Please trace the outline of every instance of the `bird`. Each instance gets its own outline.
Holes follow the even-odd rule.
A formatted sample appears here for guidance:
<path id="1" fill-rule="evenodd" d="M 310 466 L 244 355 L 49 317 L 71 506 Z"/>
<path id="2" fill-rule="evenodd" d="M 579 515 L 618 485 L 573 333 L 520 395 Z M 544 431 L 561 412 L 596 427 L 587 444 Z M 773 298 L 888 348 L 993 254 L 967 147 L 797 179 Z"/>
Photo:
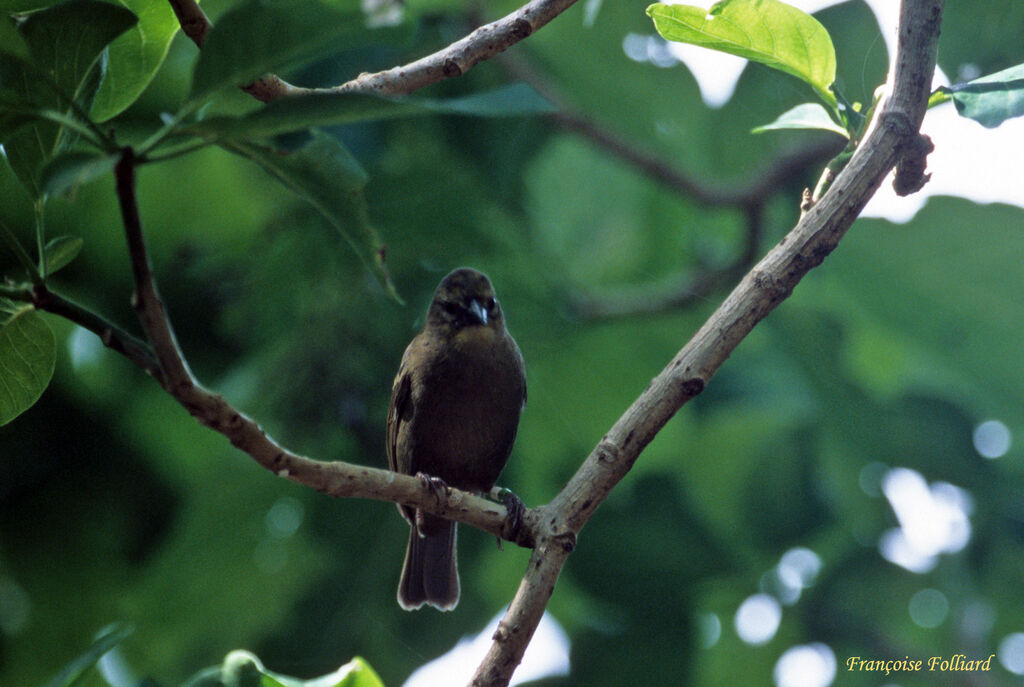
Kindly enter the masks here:
<path id="1" fill-rule="evenodd" d="M 517 344 L 507 330 L 504 317 L 489 278 L 480 271 L 464 267 L 453 270 L 438 284 L 427 312 L 424 329 L 407 345 L 394 381 L 386 422 L 386 451 L 391 471 L 418 476 L 437 486 L 446 485 L 468 491 L 487 492 L 494 486 L 511 453 L 527 394 L 524 360 Z M 399 605 L 408 611 L 427 605 L 443 611 L 455 608 L 461 594 L 456 558 L 456 523 L 401 504 L 398 510 L 410 524 L 410 534 L 397 595 Z"/>

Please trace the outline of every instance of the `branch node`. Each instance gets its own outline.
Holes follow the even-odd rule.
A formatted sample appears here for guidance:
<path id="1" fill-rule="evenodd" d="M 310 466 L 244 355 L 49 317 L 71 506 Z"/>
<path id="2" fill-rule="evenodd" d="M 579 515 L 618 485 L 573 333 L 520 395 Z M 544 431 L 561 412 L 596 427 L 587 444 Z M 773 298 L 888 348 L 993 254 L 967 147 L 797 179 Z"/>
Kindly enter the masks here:
<path id="1" fill-rule="evenodd" d="M 683 393 L 689 398 L 697 396 L 704 390 L 705 384 L 704 380 L 699 377 L 693 377 L 682 381 L 681 385 Z"/>
<path id="2" fill-rule="evenodd" d="M 577 540 L 576 534 L 572 531 L 568 531 L 563 533 L 557 534 L 552 536 L 551 541 L 552 544 L 562 549 L 567 554 L 572 552 L 575 548 Z"/>
<path id="3" fill-rule="evenodd" d="M 529 22 L 522 18 L 517 18 L 513 23 L 511 29 L 512 35 L 518 40 L 526 39 L 533 31 L 533 27 Z"/>
<path id="4" fill-rule="evenodd" d="M 928 154 L 934 151 L 934 144 L 928 136 L 921 134 L 912 137 L 909 141 L 901 150 L 901 157 L 897 165 L 893 186 L 897 194 L 901 196 L 909 195 L 918 191 L 930 180 L 932 175 L 925 173 Z"/>
<path id="5" fill-rule="evenodd" d="M 609 463 L 614 463 L 618 460 L 619 454 L 619 448 L 614 444 L 606 439 L 600 442 L 596 448 L 597 458 L 599 461 Z"/>
<path id="6" fill-rule="evenodd" d="M 463 71 L 460 65 L 452 58 L 444 59 L 442 66 L 442 73 L 447 78 L 457 77 L 462 75 Z"/>

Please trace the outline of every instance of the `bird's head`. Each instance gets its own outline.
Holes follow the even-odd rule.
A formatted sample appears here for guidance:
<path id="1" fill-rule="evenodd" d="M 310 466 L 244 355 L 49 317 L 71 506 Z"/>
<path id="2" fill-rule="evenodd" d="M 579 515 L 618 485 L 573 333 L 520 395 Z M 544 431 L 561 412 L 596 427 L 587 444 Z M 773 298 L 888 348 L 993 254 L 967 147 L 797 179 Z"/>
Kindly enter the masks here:
<path id="1" fill-rule="evenodd" d="M 427 315 L 427 326 L 449 331 L 453 334 L 468 328 L 483 327 L 493 331 L 500 331 L 504 329 L 503 316 L 492 286 L 486 275 L 472 268 L 459 268 L 448 274 L 437 287 Z"/>

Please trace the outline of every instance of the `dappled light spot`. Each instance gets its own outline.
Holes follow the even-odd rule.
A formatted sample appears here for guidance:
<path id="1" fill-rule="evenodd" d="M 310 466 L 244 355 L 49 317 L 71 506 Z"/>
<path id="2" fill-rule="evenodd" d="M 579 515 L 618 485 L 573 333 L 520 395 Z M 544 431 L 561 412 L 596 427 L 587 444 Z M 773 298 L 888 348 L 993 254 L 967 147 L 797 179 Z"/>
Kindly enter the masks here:
<path id="1" fill-rule="evenodd" d="M 98 363 L 104 347 L 101 341 L 96 335 L 82 327 L 75 327 L 68 337 L 67 342 L 69 356 L 72 366 L 76 372 L 80 372 L 83 368 L 92 367 Z"/>
<path id="2" fill-rule="evenodd" d="M 982 457 L 992 459 L 999 458 L 1006 454 L 1012 444 L 1012 436 L 1008 427 L 1003 423 L 997 420 L 988 420 L 978 425 L 973 432 L 973 443 L 976 450 Z"/>
<path id="3" fill-rule="evenodd" d="M 701 648 L 711 648 L 717 643 L 721 635 L 721 621 L 718 615 L 714 613 L 703 613 L 698 615 L 698 635 Z"/>
<path id="4" fill-rule="evenodd" d="M 673 54 L 667 41 L 659 36 L 652 34 L 642 34 L 630 32 L 623 38 L 623 50 L 628 58 L 636 62 L 652 64 L 659 67 L 672 67 L 680 62 Z"/>
<path id="5" fill-rule="evenodd" d="M 837 664 L 834 653 L 826 644 L 816 642 L 792 647 L 782 654 L 776 663 L 774 671 L 774 681 L 778 687 L 826 687 L 832 683 L 835 677 Z"/>
<path id="6" fill-rule="evenodd" d="M 879 550 L 886 559 L 911 571 L 921 573 L 931 570 L 937 562 L 938 555 L 956 553 L 965 547 L 971 535 L 969 515 L 973 508 L 971 497 L 965 490 L 945 482 L 936 482 L 929 486 L 922 474 L 907 468 L 894 468 L 887 473 L 882 482 L 882 490 L 889 502 L 901 527 L 884 532 L 879 541 Z"/>
<path id="7" fill-rule="evenodd" d="M 862 491 L 869 496 L 874 497 L 880 497 L 883 495 L 881 486 L 884 478 L 890 469 L 888 465 L 878 461 L 874 461 L 865 465 L 861 470 L 858 477 L 858 483 Z"/>
<path id="8" fill-rule="evenodd" d="M 929 629 L 935 628 L 942 624 L 948 615 L 949 603 L 945 595 L 936 589 L 923 589 L 914 594 L 909 603 L 909 613 L 912 619 L 918 626 Z"/>
<path id="9" fill-rule="evenodd" d="M 999 662 L 1009 671 L 1018 675 L 1024 675 L 1024 633 L 1019 632 L 1010 634 L 1003 639 L 999 646 L 997 654 Z"/>
<path id="10" fill-rule="evenodd" d="M 746 643 L 756 645 L 766 643 L 774 637 L 781 620 L 781 606 L 775 598 L 768 594 L 760 593 L 748 597 L 739 607 L 735 616 L 734 623 L 737 634 Z"/>
<path id="11" fill-rule="evenodd" d="M 274 502 L 265 517 L 266 528 L 269 535 L 274 538 L 285 539 L 294 535 L 298 530 L 304 518 L 304 506 L 299 500 L 292 497 L 283 497 Z"/>

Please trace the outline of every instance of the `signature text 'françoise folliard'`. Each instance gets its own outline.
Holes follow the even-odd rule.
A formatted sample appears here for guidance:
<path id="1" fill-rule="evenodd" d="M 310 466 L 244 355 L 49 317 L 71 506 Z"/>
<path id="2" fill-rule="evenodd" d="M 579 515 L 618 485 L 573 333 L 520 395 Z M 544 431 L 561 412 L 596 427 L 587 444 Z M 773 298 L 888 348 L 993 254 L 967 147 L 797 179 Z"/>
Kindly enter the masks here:
<path id="1" fill-rule="evenodd" d="M 903 659 L 864 659 L 859 656 L 851 656 L 846 661 L 847 672 L 881 672 L 887 675 L 896 672 L 916 672 L 925 671 L 932 672 L 989 671 L 994 654 L 983 660 L 971 660 L 961 653 L 948 657 L 935 656 L 925 659 L 911 659 L 907 656 Z"/>

